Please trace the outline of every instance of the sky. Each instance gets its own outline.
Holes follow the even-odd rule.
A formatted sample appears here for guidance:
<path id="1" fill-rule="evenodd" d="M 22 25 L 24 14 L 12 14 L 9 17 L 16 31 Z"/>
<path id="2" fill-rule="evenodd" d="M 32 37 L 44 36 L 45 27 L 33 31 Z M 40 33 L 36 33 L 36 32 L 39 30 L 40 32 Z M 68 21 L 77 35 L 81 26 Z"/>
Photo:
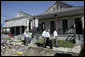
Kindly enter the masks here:
<path id="1" fill-rule="evenodd" d="M 20 10 L 29 14 L 33 15 L 37 15 L 44 12 L 45 10 L 49 8 L 49 6 L 53 4 L 55 1 L 1 1 L 1 24 L 5 22 L 4 21 L 8 18 L 12 18 L 13 17 L 17 14 L 18 10 Z M 84 1 L 62 1 L 64 2 L 74 6 L 84 6 Z"/>

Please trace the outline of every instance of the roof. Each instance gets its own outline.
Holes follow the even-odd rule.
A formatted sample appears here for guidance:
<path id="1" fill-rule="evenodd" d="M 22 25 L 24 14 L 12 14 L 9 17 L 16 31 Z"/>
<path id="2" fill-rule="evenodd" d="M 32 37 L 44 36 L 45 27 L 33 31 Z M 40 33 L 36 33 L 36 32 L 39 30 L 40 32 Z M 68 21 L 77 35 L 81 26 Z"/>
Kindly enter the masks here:
<path id="1" fill-rule="evenodd" d="M 63 5 L 65 5 L 69 7 L 72 7 L 72 5 L 65 3 L 61 1 L 56 1 L 44 12 L 47 12 L 51 7 L 57 3 L 59 3 Z"/>
<path id="2" fill-rule="evenodd" d="M 5 20 L 5 25 L 4 23 L 3 27 L 9 27 L 22 26 L 27 26 L 26 23 L 27 23 L 27 19 L 32 19 L 33 17 L 29 14 L 26 13 L 22 11 L 18 11 L 17 15 L 12 18 Z"/>
<path id="3" fill-rule="evenodd" d="M 16 17 L 27 16 L 33 16 L 31 15 L 20 10 L 19 10 L 17 14 L 15 14 L 17 15 L 13 17 Z"/>
<path id="4" fill-rule="evenodd" d="M 11 27 L 22 26 L 26 26 L 27 18 L 22 19 L 18 20 L 17 20 L 6 22 L 5 23 L 3 26 L 4 27 Z"/>
<path id="5" fill-rule="evenodd" d="M 61 16 L 76 15 L 79 14 L 84 14 L 84 7 L 72 7 L 70 8 L 66 8 L 54 10 L 55 11 L 45 12 L 45 13 L 34 16 L 35 17 L 39 19 L 48 18 L 54 18 L 54 14 L 57 14 L 59 18 Z"/>
<path id="6" fill-rule="evenodd" d="M 5 22 L 7 21 L 18 20 L 16 19 L 28 18 L 30 19 L 32 16 L 32 15 L 26 13 L 20 10 L 19 10 L 17 14 L 15 14 L 17 15 L 12 18 L 6 19 Z"/>

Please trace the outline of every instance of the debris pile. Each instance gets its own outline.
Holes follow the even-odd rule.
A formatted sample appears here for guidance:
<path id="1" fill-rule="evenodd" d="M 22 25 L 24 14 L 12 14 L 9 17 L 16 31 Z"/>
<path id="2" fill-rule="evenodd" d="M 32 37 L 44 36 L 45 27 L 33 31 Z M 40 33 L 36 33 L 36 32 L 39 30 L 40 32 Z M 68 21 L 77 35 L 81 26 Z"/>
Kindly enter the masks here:
<path id="1" fill-rule="evenodd" d="M 32 41 L 31 44 L 29 44 L 28 46 L 23 45 L 23 42 L 17 40 L 8 40 L 6 41 L 6 40 L 1 40 L 1 56 L 57 56 L 60 55 L 62 53 L 62 54 L 65 53 L 65 55 L 70 54 L 72 55 L 73 54 L 74 56 L 77 56 L 77 55 L 74 55 L 75 53 L 78 54 L 80 51 L 81 49 L 80 46 L 76 45 L 75 47 L 71 48 L 58 47 L 56 48 L 56 47 L 53 47 L 53 49 L 50 49 L 50 48 L 43 48 L 43 47 L 40 47 L 35 44 Z M 75 51 L 75 52 L 74 52 Z M 58 53 L 59 53 L 59 54 Z M 71 53 L 72 53 L 72 54 Z"/>
<path id="2" fill-rule="evenodd" d="M 23 42 L 15 42 L 14 40 L 14 42 L 10 40 L 11 41 L 1 40 L 1 55 L 4 56 L 14 56 L 12 55 L 16 56 L 14 55 L 19 55 L 23 54 L 22 50 L 23 51 L 22 45 L 23 47 Z"/>

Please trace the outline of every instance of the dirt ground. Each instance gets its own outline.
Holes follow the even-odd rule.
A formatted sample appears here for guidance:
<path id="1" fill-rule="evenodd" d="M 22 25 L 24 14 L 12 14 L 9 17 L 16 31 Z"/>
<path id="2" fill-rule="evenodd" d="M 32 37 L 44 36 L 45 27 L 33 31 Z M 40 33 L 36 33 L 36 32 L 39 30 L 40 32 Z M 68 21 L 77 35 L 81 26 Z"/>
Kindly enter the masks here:
<path id="1" fill-rule="evenodd" d="M 8 46 L 4 49 L 6 50 L 2 50 L 5 52 L 0 55 L 3 56 L 53 56 L 53 55 L 55 52 L 50 49 L 45 48 L 41 47 L 30 47 L 26 46 L 18 47 L 16 48 L 23 48 L 23 54 L 22 55 L 18 55 L 15 50 L 11 48 L 10 50 L 9 46 Z"/>

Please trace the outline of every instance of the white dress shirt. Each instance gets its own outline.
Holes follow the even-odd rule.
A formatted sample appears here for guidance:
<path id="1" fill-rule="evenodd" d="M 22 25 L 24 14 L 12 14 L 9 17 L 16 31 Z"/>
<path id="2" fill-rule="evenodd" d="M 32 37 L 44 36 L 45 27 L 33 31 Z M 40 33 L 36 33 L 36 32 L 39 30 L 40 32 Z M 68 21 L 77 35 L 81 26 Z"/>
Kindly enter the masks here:
<path id="1" fill-rule="evenodd" d="M 25 35 L 23 36 L 28 37 L 28 34 L 26 33 L 23 34 Z"/>
<path id="2" fill-rule="evenodd" d="M 43 31 L 42 36 L 45 37 L 46 31 Z"/>
<path id="3" fill-rule="evenodd" d="M 53 37 L 58 36 L 57 31 L 54 31 L 53 35 L 55 36 Z"/>
<path id="4" fill-rule="evenodd" d="M 50 33 L 48 32 L 46 32 L 45 37 L 50 37 Z"/>

